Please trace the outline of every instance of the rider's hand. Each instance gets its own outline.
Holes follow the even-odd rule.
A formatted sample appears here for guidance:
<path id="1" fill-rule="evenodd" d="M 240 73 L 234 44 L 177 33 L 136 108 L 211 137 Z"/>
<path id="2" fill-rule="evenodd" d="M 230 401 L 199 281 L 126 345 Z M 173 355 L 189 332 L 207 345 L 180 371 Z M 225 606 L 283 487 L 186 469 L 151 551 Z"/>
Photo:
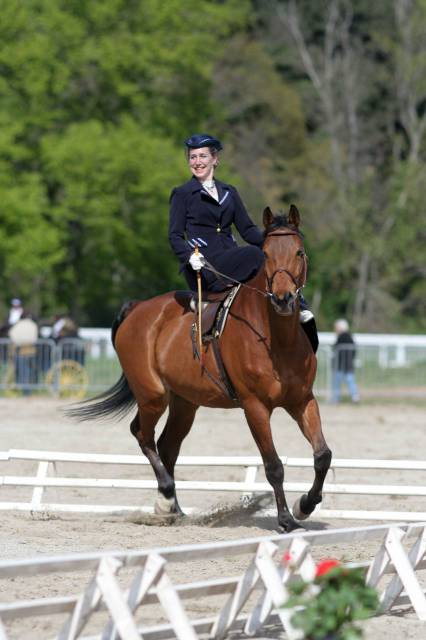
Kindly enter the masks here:
<path id="1" fill-rule="evenodd" d="M 198 271 L 205 265 L 205 262 L 204 257 L 199 251 L 197 255 L 194 251 L 189 258 L 189 262 L 193 270 Z"/>

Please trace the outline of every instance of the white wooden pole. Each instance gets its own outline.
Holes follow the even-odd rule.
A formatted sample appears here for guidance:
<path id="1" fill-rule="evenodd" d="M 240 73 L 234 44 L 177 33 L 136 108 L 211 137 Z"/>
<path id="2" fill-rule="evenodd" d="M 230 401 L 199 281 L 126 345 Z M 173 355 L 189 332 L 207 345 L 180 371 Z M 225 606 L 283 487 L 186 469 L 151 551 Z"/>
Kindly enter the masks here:
<path id="1" fill-rule="evenodd" d="M 400 529 L 392 527 L 389 531 L 386 541 L 386 548 L 393 563 L 397 574 L 402 582 L 419 619 L 426 620 L 426 599 L 423 590 L 418 581 L 413 568 L 411 565 L 401 541 L 404 534 Z M 386 589 L 380 599 L 381 603 L 385 603 L 388 598 L 388 589 Z"/>
<path id="2" fill-rule="evenodd" d="M 173 627 L 178 640 L 198 640 L 198 637 L 191 624 L 174 586 L 168 575 L 164 571 L 156 586 L 156 593 Z"/>
<path id="3" fill-rule="evenodd" d="M 154 553 L 149 555 L 144 567 L 138 572 L 132 582 L 127 597 L 127 604 L 131 613 L 135 612 L 139 605 L 141 605 L 151 586 L 158 580 L 164 569 L 166 562 L 162 557 Z M 111 619 L 106 626 L 101 638 L 101 640 L 116 640 L 118 632 L 117 627 Z"/>
<path id="4" fill-rule="evenodd" d="M 408 559 L 415 572 L 426 555 L 426 527 L 419 535 L 408 554 Z M 403 583 L 398 574 L 396 574 L 387 587 L 382 599 L 381 604 L 384 611 L 388 610 L 393 605 L 403 589 Z"/>
<path id="5" fill-rule="evenodd" d="M 31 510 L 37 510 L 40 506 L 42 502 L 44 487 L 39 485 L 34 488 L 32 495 L 31 504 Z M 41 461 L 38 466 L 37 475 L 36 474 L 37 479 L 43 479 L 47 477 L 50 463 L 47 461 Z"/>
<path id="6" fill-rule="evenodd" d="M 250 563 L 249 566 L 239 580 L 234 592 L 227 601 L 221 610 L 215 623 L 213 626 L 210 634 L 212 638 L 216 638 L 220 639 L 224 638 L 227 632 L 231 627 L 237 616 L 259 581 L 260 575 L 256 563 L 257 556 L 266 552 L 273 556 L 278 549 L 277 545 L 270 542 L 260 544 L 255 556 Z"/>
<path id="7" fill-rule="evenodd" d="M 115 574 L 118 568 L 115 563 L 119 562 L 114 558 L 105 558 L 101 561 L 96 578 L 97 584 L 102 593 L 102 597 L 108 608 L 114 623 L 117 628 L 118 632 L 123 640 L 142 640 L 135 621 L 126 601 L 123 593 L 116 579 Z"/>

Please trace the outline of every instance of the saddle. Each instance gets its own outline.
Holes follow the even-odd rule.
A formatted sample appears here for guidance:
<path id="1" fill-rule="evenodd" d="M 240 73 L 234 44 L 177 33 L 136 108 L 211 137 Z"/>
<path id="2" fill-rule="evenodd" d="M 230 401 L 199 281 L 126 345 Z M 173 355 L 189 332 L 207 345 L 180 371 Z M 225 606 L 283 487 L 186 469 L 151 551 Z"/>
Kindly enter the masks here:
<path id="1" fill-rule="evenodd" d="M 237 285 L 222 292 L 213 293 L 209 292 L 203 292 L 201 322 L 202 334 L 202 338 L 204 345 L 214 339 L 218 339 L 222 335 L 230 308 L 239 290 L 241 285 Z M 177 301 L 184 307 L 194 312 L 198 316 L 198 299 L 195 293 L 191 291 L 178 291 L 175 295 Z"/>
<path id="2" fill-rule="evenodd" d="M 205 368 L 203 370 L 208 377 L 238 405 L 238 397 L 224 365 L 220 351 L 219 343 L 219 339 L 223 332 L 229 312 L 231 306 L 241 286 L 241 284 L 219 293 L 208 293 L 203 295 L 202 304 L 201 326 L 202 330 L 202 342 L 207 348 L 211 342 L 220 377 L 219 380 Z M 193 292 L 184 292 L 180 291 L 175 293 L 175 298 L 179 304 L 187 310 L 192 310 L 195 315 L 191 330 L 191 336 L 194 358 L 200 358 L 197 338 L 198 324 L 196 319 L 198 314 L 198 300 L 196 296 Z"/>
<path id="3" fill-rule="evenodd" d="M 203 343 L 207 343 L 213 339 L 219 339 L 223 332 L 231 305 L 237 294 L 241 285 L 238 285 L 226 291 L 215 294 L 209 294 L 207 299 L 202 302 L 201 326 Z M 198 314 L 198 302 L 197 297 L 193 296 L 189 306 Z"/>

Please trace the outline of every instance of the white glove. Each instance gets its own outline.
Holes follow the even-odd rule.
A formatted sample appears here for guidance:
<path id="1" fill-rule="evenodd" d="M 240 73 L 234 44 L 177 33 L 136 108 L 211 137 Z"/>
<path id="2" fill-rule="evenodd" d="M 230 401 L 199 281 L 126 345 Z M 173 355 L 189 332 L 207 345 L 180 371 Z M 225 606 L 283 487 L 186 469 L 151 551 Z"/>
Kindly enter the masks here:
<path id="1" fill-rule="evenodd" d="M 203 256 L 199 251 L 197 255 L 194 251 L 189 258 L 189 262 L 193 270 L 197 271 L 201 270 L 201 269 L 205 264 L 204 256 Z"/>

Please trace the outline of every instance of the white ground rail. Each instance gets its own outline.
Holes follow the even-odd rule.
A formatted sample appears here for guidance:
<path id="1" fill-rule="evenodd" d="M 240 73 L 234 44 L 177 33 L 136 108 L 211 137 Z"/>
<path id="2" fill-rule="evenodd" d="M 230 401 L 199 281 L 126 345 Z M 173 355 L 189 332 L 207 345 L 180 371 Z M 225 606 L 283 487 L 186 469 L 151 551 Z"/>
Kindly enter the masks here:
<path id="1" fill-rule="evenodd" d="M 30 501 L 0 501 L 0 510 L 18 510 L 36 512 L 77 512 L 100 513 L 153 512 L 153 506 L 141 505 L 141 490 L 154 490 L 157 486 L 155 479 L 114 478 L 118 465 L 150 465 L 142 455 L 118 455 L 86 453 L 70 453 L 50 451 L 35 451 L 11 449 L 0 453 L 0 462 L 4 469 L 4 464 L 13 461 L 33 461 L 38 466 L 35 475 L 0 475 L 0 485 L 4 487 L 24 487 L 33 488 Z M 334 480 L 334 473 L 339 469 L 392 471 L 400 470 L 420 473 L 426 479 L 426 461 L 402 460 L 374 460 L 334 459 L 324 489 L 324 495 L 336 494 L 361 495 L 365 497 L 365 508 L 358 510 L 317 508 L 316 513 L 325 518 L 338 518 L 389 521 L 418 522 L 426 521 L 426 511 L 416 511 L 376 510 L 368 507 L 368 499 L 372 496 L 410 497 L 426 498 L 426 481 L 417 479 L 415 484 L 389 484 L 386 480 L 381 484 L 342 484 Z M 256 481 L 257 472 L 264 467 L 260 457 L 227 457 L 183 456 L 178 459 L 176 474 L 178 478 L 183 467 L 221 467 L 225 469 L 241 469 L 242 481 L 176 480 L 177 492 L 188 491 L 235 492 L 248 502 L 254 494 L 270 493 L 272 489 L 266 481 Z M 88 503 L 91 489 L 137 489 L 135 503 L 131 505 Z M 63 476 L 55 475 L 57 463 L 78 464 L 80 472 L 85 464 L 95 464 L 111 468 L 112 478 Z M 44 500 L 44 490 L 53 487 L 65 489 L 74 488 L 87 490 L 78 503 L 52 503 Z M 282 458 L 284 467 L 313 468 L 312 458 Z M 301 494 L 310 488 L 312 482 L 285 482 L 285 491 Z M 186 504 L 182 509 L 189 514 L 197 510 Z M 275 509 L 263 511 L 263 515 L 276 515 Z"/>
<path id="2" fill-rule="evenodd" d="M 316 567 L 312 555 L 317 545 L 338 545 L 342 552 L 345 544 L 357 545 L 357 555 L 364 559 L 356 563 L 366 569 L 366 582 L 378 590 L 382 614 L 405 604 L 412 607 L 420 620 L 426 621 L 426 605 L 424 575 L 426 567 L 426 523 L 418 524 L 388 525 L 270 536 L 252 539 L 135 551 L 125 551 L 5 561 L 0 562 L 0 580 L 17 579 L 28 588 L 32 579 L 40 586 L 47 581 L 55 595 L 36 599 L 0 603 L 0 639 L 7 640 L 11 621 L 16 633 L 23 619 L 44 616 L 41 628 L 31 619 L 31 628 L 35 637 L 39 637 L 37 629 L 42 629 L 42 638 L 55 633 L 56 640 L 95 639 L 156 640 L 174 638 L 181 640 L 195 640 L 207 637 L 217 639 L 226 637 L 230 631 L 238 629 L 244 637 L 253 635 L 267 626 L 274 625 L 276 636 L 296 640 L 302 636 L 290 624 L 291 610 L 280 608 L 289 596 L 285 585 L 297 574 L 311 580 Z M 175 564 L 197 561 L 198 569 L 205 579 L 195 582 L 182 582 L 183 569 L 176 571 Z M 75 592 L 57 596 L 59 584 L 55 576 L 73 571 L 72 588 Z M 225 576 L 226 558 L 242 558 L 238 575 Z M 194 611 L 202 615 L 206 609 L 205 601 L 210 618 L 194 617 Z M 283 564 L 282 559 L 284 551 L 290 560 Z M 57 625 L 50 628 L 47 617 Z"/>

